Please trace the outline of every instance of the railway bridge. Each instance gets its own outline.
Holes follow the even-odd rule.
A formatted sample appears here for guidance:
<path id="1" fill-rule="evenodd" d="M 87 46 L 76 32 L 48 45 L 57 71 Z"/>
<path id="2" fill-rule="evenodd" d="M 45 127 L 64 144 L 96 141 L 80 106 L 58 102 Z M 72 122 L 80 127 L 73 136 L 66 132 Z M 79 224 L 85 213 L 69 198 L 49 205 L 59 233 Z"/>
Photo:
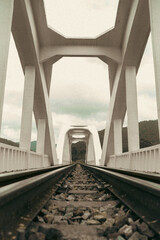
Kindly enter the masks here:
<path id="1" fill-rule="evenodd" d="M 25 83 L 24 88 L 22 113 L 19 148 L 14 147 L 0 143 L 0 167 L 2 172 L 5 171 L 45 167 L 65 163 L 61 149 L 63 144 L 67 149 L 67 142 L 65 133 L 61 133 L 61 145 L 58 144 L 58 152 L 56 152 L 51 111 L 49 101 L 52 67 L 54 63 L 64 56 L 81 57 L 97 57 L 107 64 L 109 69 L 110 99 L 108 115 L 106 121 L 106 125 L 102 153 L 94 163 L 96 165 L 106 166 L 114 168 L 120 168 L 145 171 L 160 172 L 160 144 L 148 148 L 140 149 L 137 102 L 136 76 L 145 48 L 150 32 L 152 39 L 156 89 L 156 96 L 158 120 L 159 132 L 160 130 L 160 51 L 159 43 L 160 41 L 160 33 L 159 28 L 160 20 L 159 16 L 160 8 L 160 2 L 157 0 L 120 0 L 118 7 L 116 19 L 114 27 L 98 37 L 90 39 L 72 38 L 67 38 L 56 32 L 47 25 L 46 15 L 43 0 L 34 1 L 24 0 L 0 0 L 0 49 L 1 54 L 0 65 L 0 127 L 2 120 L 3 106 L 10 36 L 12 32 L 17 49 L 24 74 L 24 79 Z M 129 150 L 126 154 L 122 152 L 122 127 L 126 111 L 128 120 L 128 142 Z M 36 153 L 30 151 L 32 116 L 32 112 L 34 113 L 37 129 L 37 146 Z M 92 137 L 92 142 L 87 140 L 92 146 L 94 152 L 98 151 L 98 156 L 100 151 L 96 133 L 92 134 L 90 128 L 83 130 L 85 141 L 88 137 L 88 131 Z M 70 136 L 78 130 L 68 129 L 70 132 Z"/>
<path id="2" fill-rule="evenodd" d="M 113 28 L 94 38 L 67 38 L 50 28 L 47 24 L 44 0 L 0 0 L 0 127 L 2 131 L 2 119 L 10 37 L 12 32 L 24 75 L 24 87 L 19 147 L 14 147 L 0 142 L 0 240 L 22 240 L 41 239 L 48 240 L 52 239 L 67 240 L 75 239 L 80 240 L 88 239 L 97 240 L 112 239 L 133 240 L 147 239 L 158 240 L 160 235 L 160 144 L 146 148 L 140 149 L 137 101 L 137 94 L 136 77 L 144 52 L 150 32 L 152 40 L 154 65 L 159 136 L 160 136 L 160 0 L 119 0 L 115 24 Z M 96 57 L 109 66 L 110 99 L 103 144 L 101 148 L 97 130 L 93 125 L 66 125 L 62 127 L 57 145 L 55 144 L 54 129 L 50 104 L 50 93 L 52 66 L 63 57 Z M 86 145 L 86 161 L 82 164 L 72 164 L 71 157 L 71 144 L 78 141 L 83 141 Z M 128 125 L 128 152 L 122 153 L 122 128 L 126 112 Z M 37 130 L 37 140 L 36 153 L 30 150 L 32 126 L 32 116 L 33 112 L 35 117 Z"/>

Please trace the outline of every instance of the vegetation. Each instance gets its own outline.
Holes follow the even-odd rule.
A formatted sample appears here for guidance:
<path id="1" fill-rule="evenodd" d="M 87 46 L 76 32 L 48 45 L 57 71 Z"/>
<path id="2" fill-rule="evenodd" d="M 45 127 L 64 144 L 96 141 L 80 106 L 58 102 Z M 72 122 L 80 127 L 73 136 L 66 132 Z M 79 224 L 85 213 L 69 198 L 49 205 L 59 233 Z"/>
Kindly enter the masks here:
<path id="1" fill-rule="evenodd" d="M 36 141 L 32 141 L 31 144 L 31 151 L 37 152 L 36 151 Z"/>
<path id="2" fill-rule="evenodd" d="M 76 142 L 78 143 L 73 143 L 72 146 L 72 161 L 74 162 L 78 160 L 84 161 L 85 159 L 86 150 L 86 146 L 85 142 Z"/>

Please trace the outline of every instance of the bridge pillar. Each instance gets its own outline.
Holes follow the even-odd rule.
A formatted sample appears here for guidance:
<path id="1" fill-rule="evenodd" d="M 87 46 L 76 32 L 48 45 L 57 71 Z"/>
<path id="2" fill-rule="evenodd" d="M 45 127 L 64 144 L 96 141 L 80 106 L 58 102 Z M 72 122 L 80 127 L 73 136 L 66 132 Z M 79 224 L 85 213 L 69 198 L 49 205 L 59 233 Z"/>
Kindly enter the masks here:
<path id="1" fill-rule="evenodd" d="M 149 0 L 150 21 L 151 31 L 152 42 L 153 52 L 154 67 L 155 73 L 155 80 L 156 90 L 157 108 L 158 121 L 159 133 L 159 140 L 160 138 L 160 28 L 159 30 L 160 22 L 160 16 L 159 18 L 160 10 L 160 1 L 153 0 Z"/>
<path id="2" fill-rule="evenodd" d="M 87 150 L 86 161 L 88 164 L 94 164 L 92 165 L 96 164 L 95 150 L 94 146 L 93 137 L 91 133 L 89 136 L 88 143 L 86 147 Z"/>
<path id="3" fill-rule="evenodd" d="M 5 86 L 6 79 L 7 65 L 8 57 L 10 38 L 12 22 L 13 11 L 14 5 L 14 1 L 12 0 L 4 0 L 6 1 L 0 0 L 0 130 L 1 128 L 2 119 L 3 107 L 4 98 Z"/>
<path id="4" fill-rule="evenodd" d="M 122 154 L 122 120 L 120 119 L 115 119 L 114 122 L 114 154 L 116 155 L 118 154 Z"/>
<path id="5" fill-rule="evenodd" d="M 70 164 L 71 162 L 71 146 L 70 141 L 68 136 L 68 132 L 65 136 L 63 150 L 63 155 L 62 160 L 63 158 L 63 164 Z"/>
<path id="6" fill-rule="evenodd" d="M 37 138 L 36 152 L 40 154 L 44 154 L 45 138 L 46 122 L 46 120 L 44 119 L 38 119 Z"/>
<path id="7" fill-rule="evenodd" d="M 126 80 L 126 97 L 127 111 L 128 129 L 128 145 L 129 151 L 139 150 L 139 131 L 138 118 L 137 99 L 136 77 L 136 67 L 134 66 L 128 66 L 127 65 L 125 74 Z"/>
<path id="8" fill-rule="evenodd" d="M 25 78 L 24 93 L 23 97 L 22 114 L 21 126 L 20 139 L 20 148 L 28 150 L 30 150 L 31 135 L 32 125 L 32 118 L 33 106 L 34 98 L 35 80 L 35 67 L 33 66 L 26 66 L 25 69 Z"/>

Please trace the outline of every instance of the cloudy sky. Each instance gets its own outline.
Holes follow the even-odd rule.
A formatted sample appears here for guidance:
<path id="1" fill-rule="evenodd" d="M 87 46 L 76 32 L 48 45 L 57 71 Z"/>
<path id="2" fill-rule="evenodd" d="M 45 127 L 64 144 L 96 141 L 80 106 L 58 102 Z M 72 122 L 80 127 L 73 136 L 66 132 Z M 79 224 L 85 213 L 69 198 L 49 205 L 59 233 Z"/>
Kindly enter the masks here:
<path id="1" fill-rule="evenodd" d="M 53 67 L 52 81 L 50 98 L 55 135 L 57 140 L 60 128 L 64 124 L 92 124 L 96 126 L 98 130 L 103 129 L 106 123 L 109 100 L 109 91 L 108 70 L 107 65 L 97 58 L 71 58 L 63 58 L 56 63 Z M 66 0 L 45 0 L 45 5 L 47 17 L 48 25 L 59 32 L 68 37 L 95 37 L 110 28 L 114 26 L 118 0 Z M 24 78 L 18 57 L 17 51 L 11 36 L 8 65 L 6 88 L 5 95 L 1 136 L 2 137 L 16 141 L 19 141 L 21 119 Z M 137 77 L 138 105 L 139 121 L 153 119 L 157 119 L 156 107 L 153 64 L 151 40 L 150 37 L 148 42 Z M 36 130 L 34 118 L 33 119 L 32 141 L 36 139 Z"/>

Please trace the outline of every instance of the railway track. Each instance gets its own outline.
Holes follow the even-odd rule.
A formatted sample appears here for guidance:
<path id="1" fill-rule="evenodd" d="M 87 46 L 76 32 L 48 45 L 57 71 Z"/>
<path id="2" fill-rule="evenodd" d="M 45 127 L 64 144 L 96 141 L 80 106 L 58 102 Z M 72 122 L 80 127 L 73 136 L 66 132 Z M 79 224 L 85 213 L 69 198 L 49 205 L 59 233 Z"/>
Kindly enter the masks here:
<path id="1" fill-rule="evenodd" d="M 131 176 L 136 177 L 140 179 L 147 180 L 151 182 L 160 183 L 160 174 L 154 173 L 150 174 L 152 173 L 146 172 L 134 171 L 122 169 L 108 168 L 104 166 L 99 166 L 97 167 L 103 169 L 113 172 L 122 173 L 120 174 Z"/>
<path id="2" fill-rule="evenodd" d="M 55 166 L 44 168 L 38 169 L 26 170 L 14 172 L 5 173 L 1 173 L 0 176 L 0 187 L 2 187 L 10 184 L 16 182 L 29 178 L 40 175 L 41 174 L 45 173 L 58 169 L 62 167 L 62 165 L 57 165 L 59 166 Z M 65 166 L 64 164 L 63 167 Z"/>
<path id="3" fill-rule="evenodd" d="M 147 199 L 148 195 L 145 193 L 151 186 L 145 186 L 146 180 L 139 179 L 140 185 L 143 183 L 144 190 L 143 194 L 146 201 L 145 207 L 142 208 L 141 197 L 138 191 L 133 188 L 136 184 L 132 182 L 135 177 L 112 172 L 104 169 L 86 165 L 69 165 L 52 171 L 17 182 L 11 184 L 0 188 L 0 233 L 1 239 L 35 240 L 37 239 L 44 240 L 57 239 L 72 240 L 76 239 L 101 240 L 107 239 L 126 240 L 124 239 L 135 240 L 160 239 L 159 203 L 158 199 L 160 192 L 158 183 L 148 182 L 154 189 L 150 190 L 152 201 Z M 146 216 L 146 212 L 151 216 L 149 220 Z M 138 211 L 136 206 L 141 209 L 144 211 Z M 127 184 L 125 179 L 130 179 Z M 129 185 L 132 191 L 128 189 Z M 147 205 L 150 209 L 146 209 Z"/>
<path id="4" fill-rule="evenodd" d="M 137 214 L 146 222 L 160 235 L 160 188 L 159 181 L 159 177 L 154 175 L 148 174 L 142 173 L 133 173 L 132 170 L 130 175 L 128 171 L 119 170 L 115 171 L 110 171 L 100 167 L 92 167 L 86 166 L 86 168 L 93 172 L 96 176 L 108 181 L 111 186 L 109 187 L 110 191 L 120 199 L 131 209 Z"/>
<path id="5" fill-rule="evenodd" d="M 0 239 L 4 240 L 19 239 L 26 239 L 23 237 L 26 228 L 38 213 L 43 206 L 49 199 L 54 192 L 56 188 L 55 184 L 68 174 L 75 166 L 72 165 L 68 166 L 58 167 L 58 169 L 53 169 L 49 171 L 33 176 L 29 178 L 25 175 L 24 179 L 20 180 L 17 175 L 17 181 L 8 185 L 8 180 L 3 180 L 6 181 L 6 185 L 0 188 Z M 15 181 L 14 175 L 12 179 L 11 181 Z"/>

